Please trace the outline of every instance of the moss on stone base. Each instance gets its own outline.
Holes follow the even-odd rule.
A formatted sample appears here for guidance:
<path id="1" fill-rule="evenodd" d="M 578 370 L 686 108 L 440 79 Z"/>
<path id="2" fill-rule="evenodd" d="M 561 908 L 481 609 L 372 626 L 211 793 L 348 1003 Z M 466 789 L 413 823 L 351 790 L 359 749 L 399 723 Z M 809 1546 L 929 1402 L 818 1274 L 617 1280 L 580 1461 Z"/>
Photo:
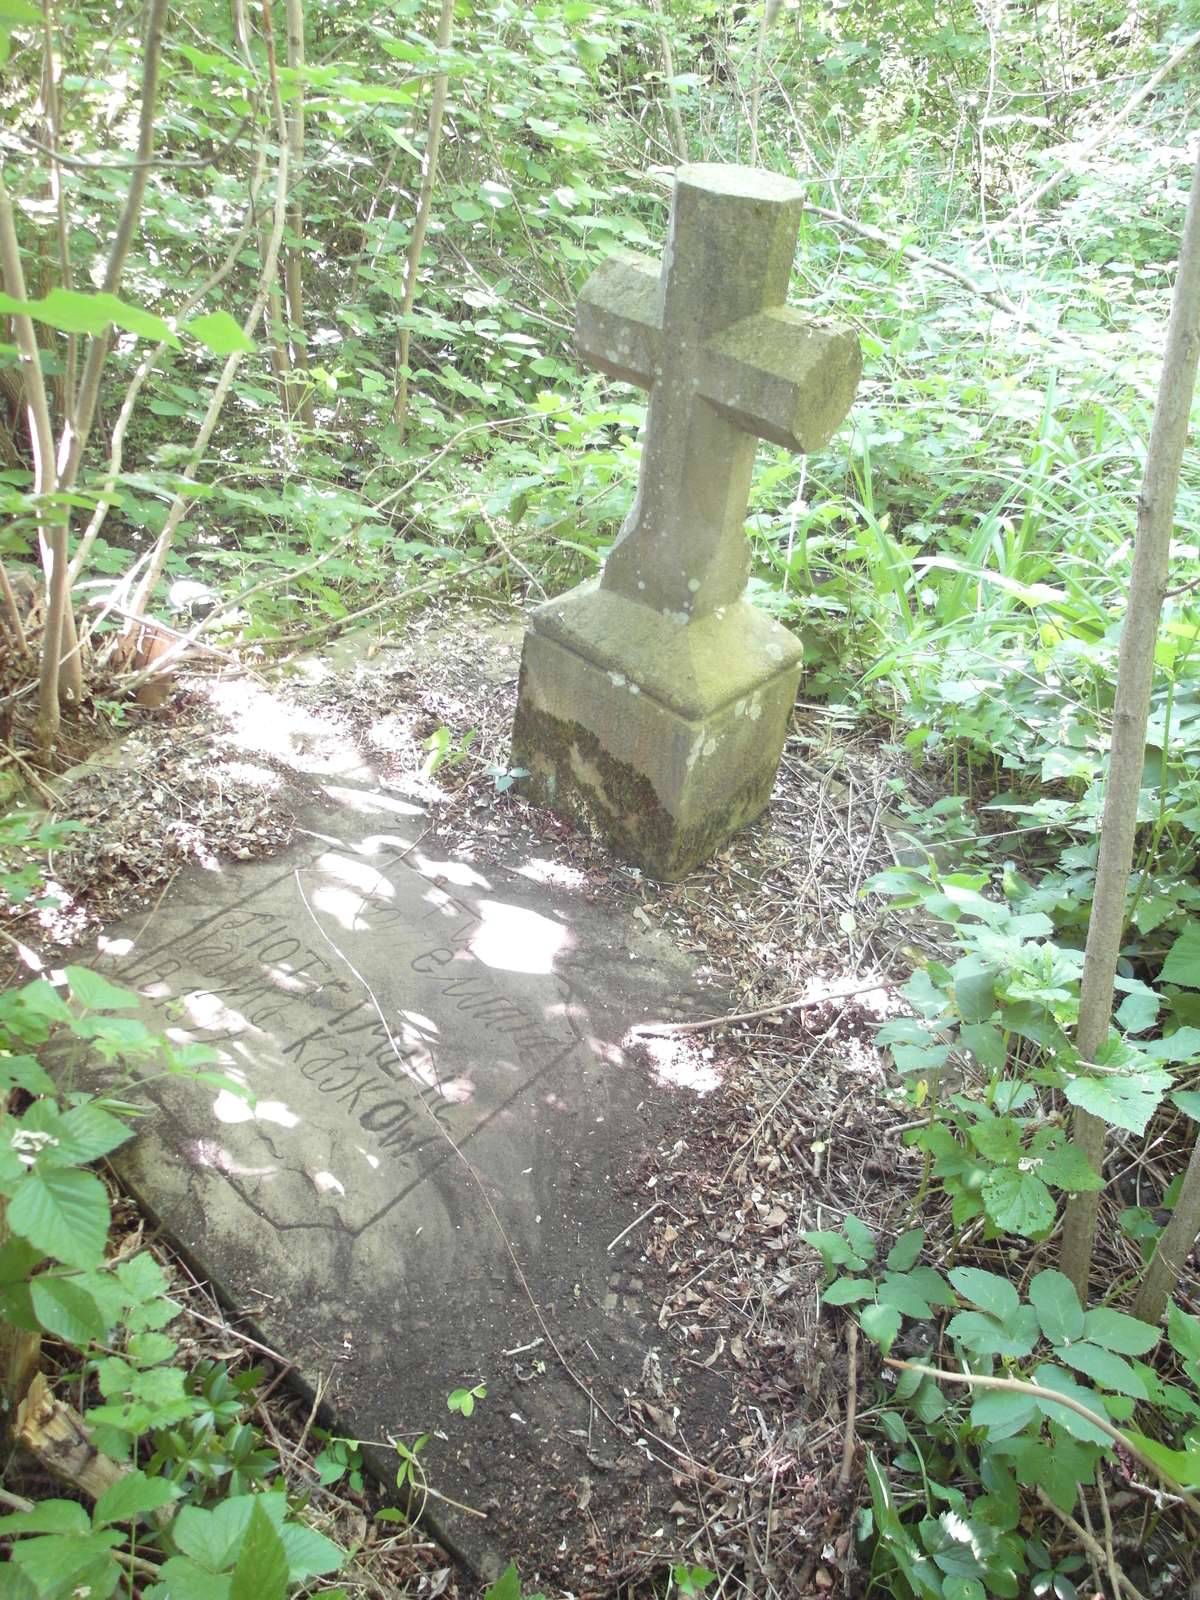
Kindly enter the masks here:
<path id="1" fill-rule="evenodd" d="M 593 733 L 581 725 L 532 709 L 522 696 L 514 723 L 512 764 L 529 769 L 530 776 L 517 781 L 522 795 L 581 825 L 620 857 L 656 880 L 677 880 L 713 855 L 730 836 L 755 819 L 767 806 L 774 781 L 775 765 L 757 774 L 719 808 L 683 827 L 661 804 L 649 778 L 633 767 L 610 756 Z M 601 794 L 578 777 L 579 765 L 598 773 Z"/>

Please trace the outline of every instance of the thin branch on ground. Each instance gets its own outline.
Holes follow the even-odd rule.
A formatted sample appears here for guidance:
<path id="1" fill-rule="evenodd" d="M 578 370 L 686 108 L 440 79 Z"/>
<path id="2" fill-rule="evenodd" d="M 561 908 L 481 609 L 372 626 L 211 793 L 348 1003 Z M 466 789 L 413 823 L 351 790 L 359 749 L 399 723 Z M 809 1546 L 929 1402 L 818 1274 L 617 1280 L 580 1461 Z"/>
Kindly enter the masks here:
<path id="1" fill-rule="evenodd" d="M 629 1030 L 632 1037 L 675 1036 L 693 1034 L 734 1025 L 758 1018 L 795 1010 L 811 1010 L 877 990 L 890 991 L 897 986 L 885 978 L 874 978 L 843 989 L 781 1001 L 743 1012 L 693 1022 L 675 1023 L 664 1022 L 639 1025 Z"/>
<path id="2" fill-rule="evenodd" d="M 1095 1564 L 1103 1570 L 1108 1564 L 1106 1552 L 1092 1534 L 1053 1501 L 1043 1488 L 1037 1487 L 1037 1496 L 1043 1507 L 1054 1514 L 1082 1545 Z M 1110 1578 L 1114 1583 L 1114 1587 L 1125 1594 L 1128 1600 L 1146 1600 L 1142 1594 L 1116 1565 L 1114 1558 L 1113 1565 L 1109 1566 Z"/>

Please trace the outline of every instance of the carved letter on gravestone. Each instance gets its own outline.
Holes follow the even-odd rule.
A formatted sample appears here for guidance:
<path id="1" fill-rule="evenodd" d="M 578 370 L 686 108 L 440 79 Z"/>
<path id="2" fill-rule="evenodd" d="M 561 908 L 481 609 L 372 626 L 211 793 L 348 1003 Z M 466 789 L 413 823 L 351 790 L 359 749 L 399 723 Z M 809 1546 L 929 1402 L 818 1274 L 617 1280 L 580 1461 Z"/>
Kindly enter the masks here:
<path id="1" fill-rule="evenodd" d="M 525 639 L 513 762 L 530 770 L 529 795 L 592 828 L 615 852 L 660 879 L 681 877 L 763 810 L 770 794 L 798 681 L 802 646 L 789 632 L 743 600 L 749 561 L 744 525 L 754 454 L 759 438 L 802 453 L 826 444 L 849 408 L 862 367 L 857 340 L 850 328 L 807 320 L 784 304 L 795 248 L 803 189 L 793 180 L 749 168 L 693 164 L 679 168 L 663 266 L 627 252 L 613 256 L 584 284 L 577 312 L 576 349 L 586 364 L 651 392 L 636 500 L 600 578 L 538 608 Z"/>

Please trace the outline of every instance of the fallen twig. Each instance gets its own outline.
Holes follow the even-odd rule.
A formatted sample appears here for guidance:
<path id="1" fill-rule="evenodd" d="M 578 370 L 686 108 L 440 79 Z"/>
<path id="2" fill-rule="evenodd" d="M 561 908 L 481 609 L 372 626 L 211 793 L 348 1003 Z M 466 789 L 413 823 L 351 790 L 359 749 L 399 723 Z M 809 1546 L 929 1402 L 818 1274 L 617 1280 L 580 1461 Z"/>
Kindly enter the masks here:
<path id="1" fill-rule="evenodd" d="M 1106 1553 L 1092 1534 L 1054 1502 L 1039 1485 L 1037 1491 L 1038 1499 L 1045 1509 L 1051 1511 L 1080 1542 L 1096 1564 L 1102 1569 L 1107 1567 L 1116 1586 L 1131 1600 L 1146 1600 L 1114 1561 L 1110 1563 Z"/>
<path id="2" fill-rule="evenodd" d="M 850 1480 L 855 1449 L 855 1428 L 857 1404 L 857 1345 L 858 1327 L 851 1320 L 847 1325 L 848 1357 L 848 1384 L 845 1429 L 842 1456 L 837 1482 L 840 1488 L 844 1488 Z"/>
<path id="3" fill-rule="evenodd" d="M 788 1011 L 814 1009 L 826 1004 L 847 999 L 876 990 L 891 990 L 896 986 L 886 979 L 874 978 L 851 987 L 814 996 L 810 995 L 779 1002 L 747 1011 L 693 1022 L 679 1023 L 655 1023 L 636 1026 L 629 1031 L 635 1037 L 687 1035 L 736 1024 L 761 1017 Z"/>
<path id="4" fill-rule="evenodd" d="M 607 1247 L 607 1252 L 611 1252 L 627 1235 L 643 1221 L 650 1217 L 659 1207 L 661 1203 L 656 1201 L 638 1216 L 611 1241 Z"/>

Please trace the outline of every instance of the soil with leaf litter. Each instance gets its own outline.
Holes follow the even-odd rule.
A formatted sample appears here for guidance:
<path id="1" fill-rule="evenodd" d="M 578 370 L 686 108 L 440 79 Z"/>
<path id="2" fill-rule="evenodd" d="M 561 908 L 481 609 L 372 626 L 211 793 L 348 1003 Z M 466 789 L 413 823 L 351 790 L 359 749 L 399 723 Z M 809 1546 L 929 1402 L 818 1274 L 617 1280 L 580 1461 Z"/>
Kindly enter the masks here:
<path id="1" fill-rule="evenodd" d="M 916 800 L 933 800 L 893 746 L 850 729 L 825 707 L 799 708 L 768 815 L 682 884 L 652 884 L 550 814 L 527 807 L 506 780 L 522 623 L 513 609 L 433 607 L 405 623 L 402 635 L 361 638 L 266 684 L 247 675 L 186 676 L 173 701 L 106 754 L 60 782 L 57 816 L 86 824 L 52 863 L 59 908 L 10 915 L 8 932 L 49 959 L 98 923 L 155 903 L 184 863 L 251 859 L 283 849 L 322 757 L 361 751 L 384 791 L 420 802 L 438 844 L 481 867 L 538 861 L 546 876 L 667 932 L 713 986 L 713 1027 L 643 1031 L 638 1042 L 659 1076 L 701 1086 L 693 1111 L 631 1179 L 642 1219 L 623 1242 L 622 1273 L 639 1277 L 662 1338 L 620 1420 L 631 1447 L 644 1435 L 668 1439 L 675 1464 L 672 1532 L 646 1522 L 645 1499 L 631 1481 L 624 1540 L 597 1535 L 582 1570 L 558 1571 L 552 1527 L 530 1522 L 512 1553 L 526 1589 L 589 1596 L 649 1594 L 674 1562 L 718 1573 L 707 1593 L 774 1597 L 859 1596 L 865 1585 L 853 1533 L 863 1493 L 862 1447 L 848 1415 L 877 1375 L 877 1354 L 819 1306 L 820 1264 L 799 1233 L 857 1215 L 885 1242 L 907 1227 L 920 1173 L 871 1033 L 897 1003 L 887 980 L 912 968 L 913 943 L 934 937 L 884 919 L 859 893 L 872 873 L 896 859 L 890 812 L 898 779 Z M 456 1593 L 453 1567 L 427 1539 L 380 1537 L 363 1496 L 314 1484 L 312 1407 L 282 1382 L 287 1365 L 278 1361 L 257 1418 L 278 1447 L 293 1486 L 309 1491 L 336 1536 L 360 1546 L 351 1579 L 357 1593 Z M 673 1388 L 693 1367 L 721 1372 L 736 1397 L 718 1448 L 696 1454 L 674 1424 Z M 182 1299 L 202 1317 L 196 1332 L 253 1363 L 261 1355 L 194 1283 Z M 496 1480 L 498 1523 L 521 1506 L 521 1486 Z M 585 1484 L 575 1511 L 589 1517 Z"/>

